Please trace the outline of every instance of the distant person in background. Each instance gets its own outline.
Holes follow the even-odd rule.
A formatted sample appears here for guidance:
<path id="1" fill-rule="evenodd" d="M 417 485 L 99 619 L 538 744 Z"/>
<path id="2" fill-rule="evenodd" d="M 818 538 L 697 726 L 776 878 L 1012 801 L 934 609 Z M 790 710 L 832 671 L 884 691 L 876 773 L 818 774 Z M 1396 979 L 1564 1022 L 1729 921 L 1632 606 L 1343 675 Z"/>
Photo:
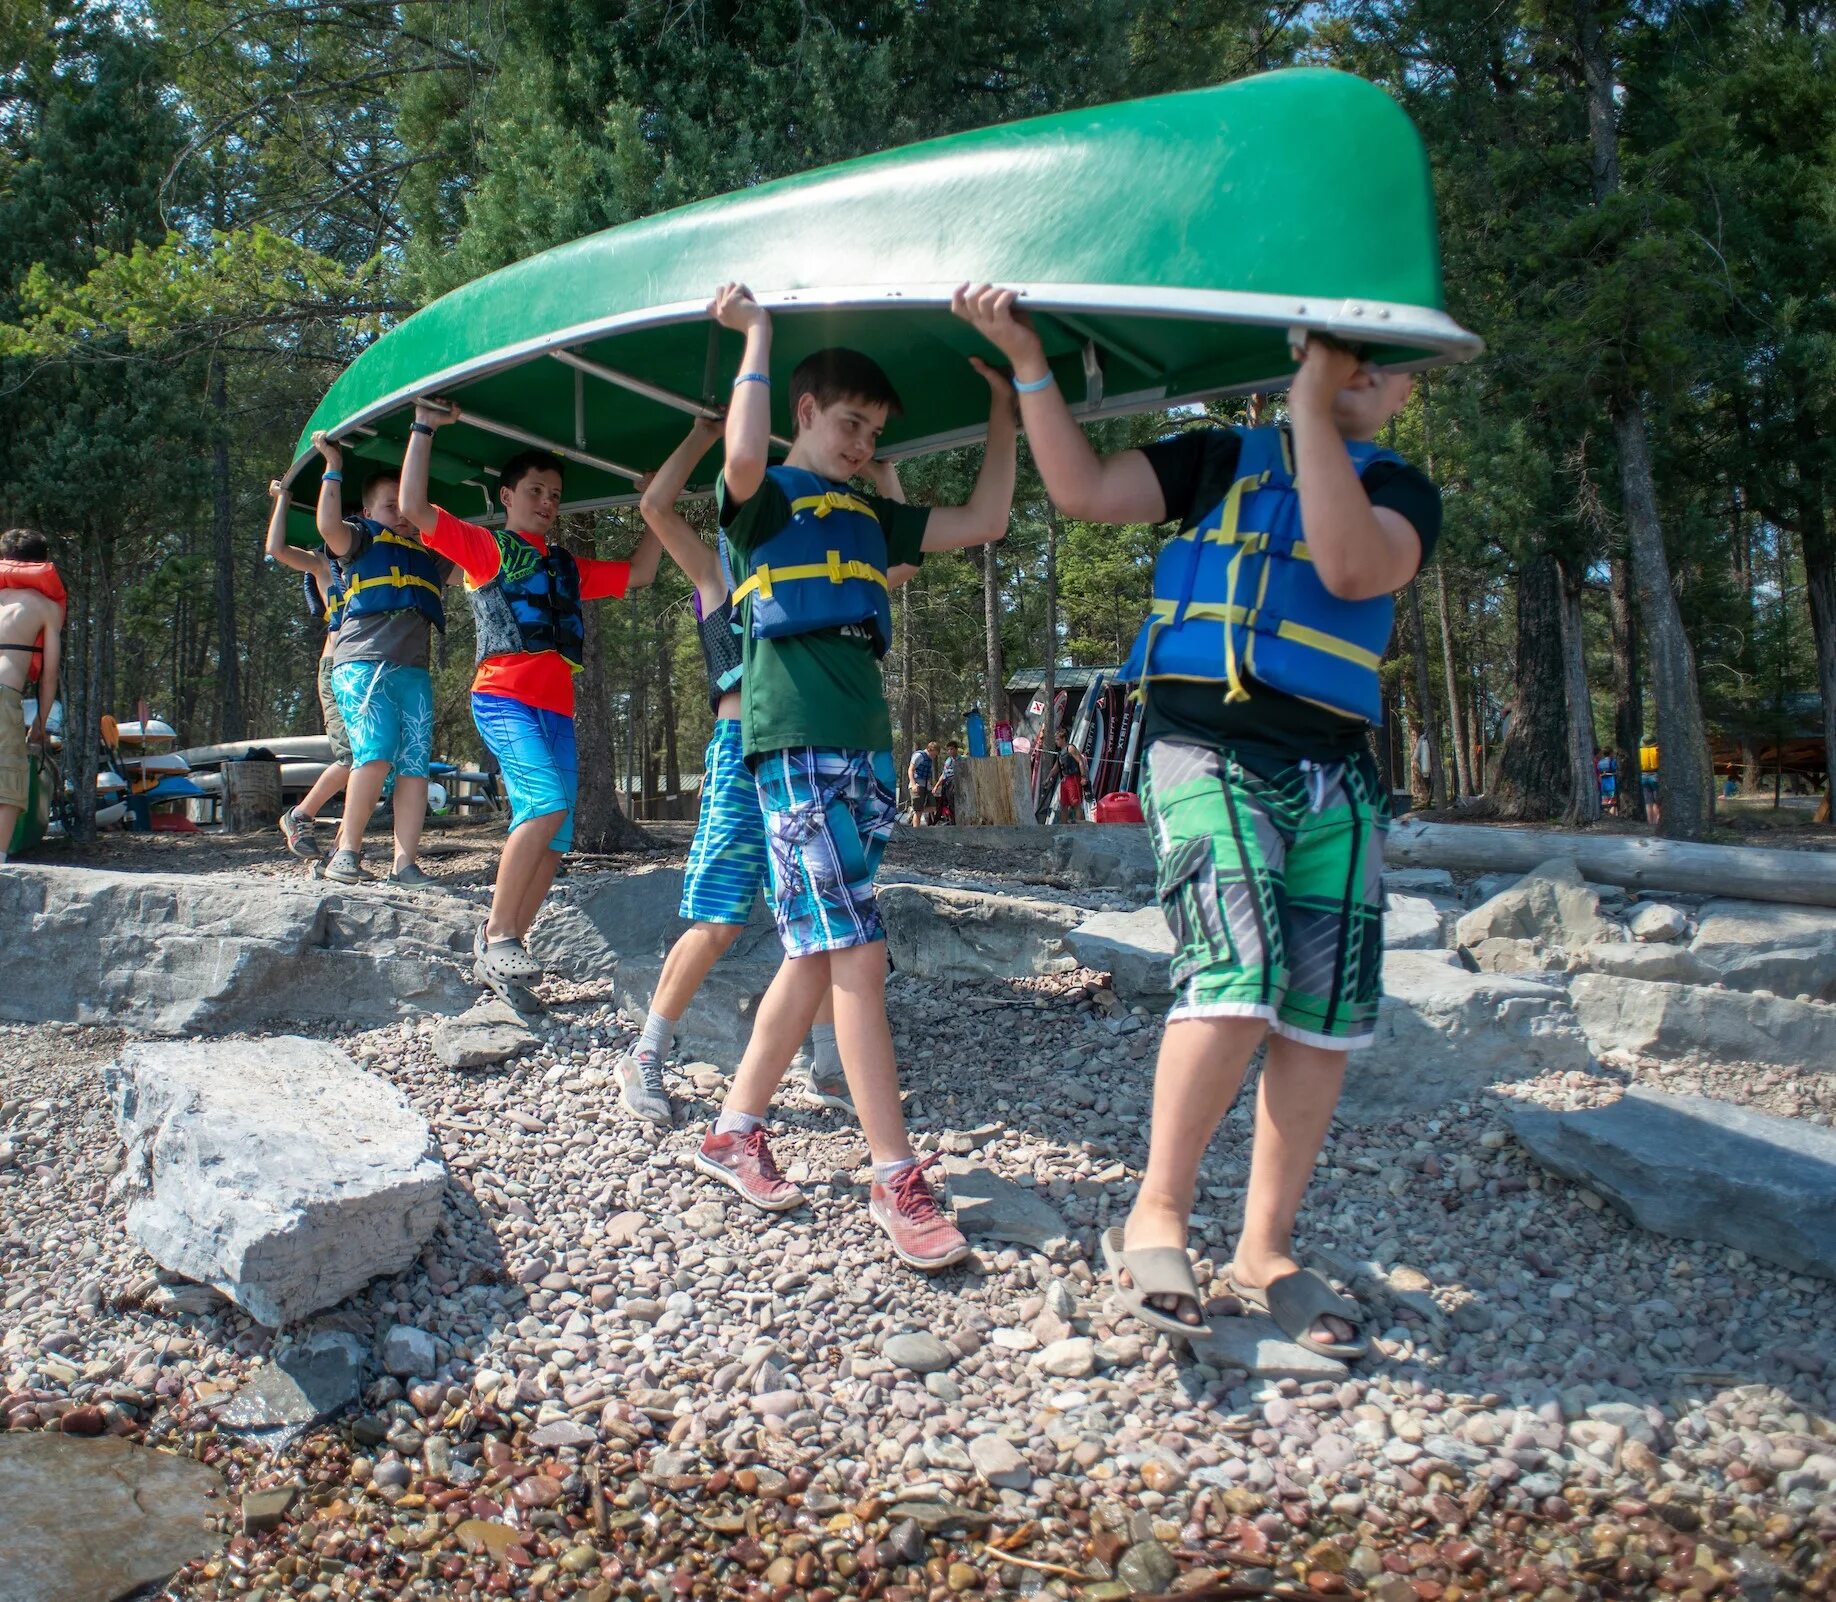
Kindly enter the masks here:
<path id="1" fill-rule="evenodd" d="M 47 723 L 58 692 L 66 595 L 62 582 L 50 558 L 49 541 L 37 531 L 15 528 L 0 534 L 0 863 L 5 863 L 19 819 L 30 800 L 30 751 L 45 742 Z M 38 708 L 29 730 L 23 710 L 24 691 L 36 683 Z"/>
<path id="2" fill-rule="evenodd" d="M 1617 762 L 1612 753 L 1606 752 L 1595 746 L 1595 765 L 1601 810 L 1606 813 L 1617 813 Z"/>
<path id="3" fill-rule="evenodd" d="M 908 777 L 910 788 L 912 823 L 919 826 L 928 821 L 932 800 L 932 792 L 937 760 L 937 745 L 934 741 L 913 751 L 908 768 Z"/>
<path id="4" fill-rule="evenodd" d="M 1731 772 L 1725 777 L 1723 789 L 1723 799 L 1735 799 L 1739 793 L 1739 783 Z"/>
<path id="5" fill-rule="evenodd" d="M 953 740 L 947 743 L 946 750 L 936 787 L 936 814 L 938 821 L 955 822 L 954 810 L 957 769 L 960 758 L 960 744 Z"/>
<path id="6" fill-rule="evenodd" d="M 289 545 L 285 532 L 291 501 L 286 487 L 276 479 L 269 486 L 273 504 L 264 547 L 265 556 L 305 576 L 308 608 L 324 623 L 325 635 L 317 667 L 317 693 L 332 759 L 300 802 L 282 813 L 278 823 L 290 853 L 308 862 L 318 862 L 325 856 L 313 833 L 319 809 L 344 791 L 350 774 L 351 746 L 331 683 L 338 629 L 344 606 L 343 575 L 325 551 L 312 551 Z"/>

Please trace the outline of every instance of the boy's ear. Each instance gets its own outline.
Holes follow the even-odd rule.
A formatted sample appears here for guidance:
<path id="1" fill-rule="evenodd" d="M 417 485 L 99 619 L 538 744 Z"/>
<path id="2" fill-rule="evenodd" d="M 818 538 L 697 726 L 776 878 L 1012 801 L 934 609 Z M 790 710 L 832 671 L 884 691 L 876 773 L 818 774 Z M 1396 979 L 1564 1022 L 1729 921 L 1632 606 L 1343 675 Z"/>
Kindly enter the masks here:
<path id="1" fill-rule="evenodd" d="M 807 391 L 797 398 L 794 420 L 797 432 L 813 425 L 820 408 L 816 395 Z"/>

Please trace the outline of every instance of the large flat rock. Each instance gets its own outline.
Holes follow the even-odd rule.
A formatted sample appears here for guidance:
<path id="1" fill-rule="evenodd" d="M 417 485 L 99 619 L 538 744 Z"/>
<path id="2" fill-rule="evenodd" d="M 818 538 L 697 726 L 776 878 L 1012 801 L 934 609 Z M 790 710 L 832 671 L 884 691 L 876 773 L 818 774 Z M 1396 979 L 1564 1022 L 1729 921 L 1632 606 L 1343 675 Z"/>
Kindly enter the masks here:
<path id="1" fill-rule="evenodd" d="M 411 1263 L 438 1223 L 446 1173 L 428 1125 L 399 1091 L 331 1045 L 298 1037 L 277 1037 L 252 1045 L 235 1041 L 130 1044 L 104 1074 L 128 1153 L 116 1186 L 129 1198 L 128 1232 L 161 1266 L 223 1292 L 263 1325 L 281 1327 L 341 1301 L 375 1276 L 399 1272 Z"/>
<path id="2" fill-rule="evenodd" d="M 1791 999 L 1805 994 L 1815 1000 L 1836 1001 L 1836 910 L 1717 898 L 1702 906 L 1690 951 L 1726 987 L 1749 991 L 1765 990 Z"/>
<path id="3" fill-rule="evenodd" d="M 0 1433 L 0 1602 L 112 1602 L 163 1582 L 183 1564 L 214 1551 L 224 1539 L 212 1526 L 213 1517 L 225 1511 L 222 1482 L 216 1471 L 188 1457 L 153 1450 L 116 1438 L 87 1439 L 54 1433 Z"/>
<path id="4" fill-rule="evenodd" d="M 157 1034 L 217 1033 L 320 1021 L 358 1029 L 377 1026 L 427 1010 L 457 1013 L 477 998 L 469 957 L 478 908 L 449 894 L 405 891 L 378 884 L 349 889 L 302 879 L 284 881 L 223 875 L 150 874 L 12 865 L 0 879 L 0 926 L 5 928 L 8 966 L 32 982 L 0 985 L 0 1021 L 110 1024 Z"/>
<path id="5" fill-rule="evenodd" d="M 1588 1045 L 1560 983 L 1505 974 L 1474 974 L 1433 952 L 1391 951 L 1384 959 L 1384 993 L 1374 1045 L 1352 1054 L 1338 1115 L 1352 1122 L 1377 1122 L 1427 1111 L 1481 1094 L 1488 1086 L 1530 1078 L 1551 1071 L 1586 1071 L 1592 1066 Z"/>
<path id="6" fill-rule="evenodd" d="M 1145 824 L 1093 824 L 1067 827 L 1053 832 L 1052 850 L 1055 870 L 1069 882 L 1089 888 L 1114 890 L 1133 896 L 1147 896 L 1155 892 L 1156 872 L 1152 838 Z"/>
<path id="7" fill-rule="evenodd" d="M 1089 917 L 1068 932 L 1068 943 L 1080 966 L 1111 974 L 1115 993 L 1126 1003 L 1166 1003 L 1172 996 L 1171 963 L 1175 953 L 1172 934 L 1157 903 L 1133 912 L 1101 912 Z"/>
<path id="8" fill-rule="evenodd" d="M 1702 985 L 1654 982 L 1601 973 L 1575 974 L 1570 985 L 1577 1016 L 1595 1050 L 1620 1049 L 1656 1060 L 1702 1064 L 1745 1063 L 1823 1071 L 1836 1066 L 1836 1008 Z"/>
<path id="9" fill-rule="evenodd" d="M 969 981 L 1031 977 L 1067 971 L 1078 961 L 1065 946 L 1065 934 L 1087 916 L 1084 909 L 1038 898 L 911 883 L 880 885 L 878 900 L 893 965 L 899 971 L 931 978 Z"/>
<path id="10" fill-rule="evenodd" d="M 1642 1226 L 1667 1235 L 1719 1243 L 1800 1272 L 1836 1279 L 1836 1131 L 1799 1120 L 1780 1118 L 1702 1097 L 1675 1097 L 1636 1086 L 1611 1106 L 1572 1112 L 1522 1111 L 1513 1118 L 1516 1135 L 1545 1165 L 1609 1198 Z"/>

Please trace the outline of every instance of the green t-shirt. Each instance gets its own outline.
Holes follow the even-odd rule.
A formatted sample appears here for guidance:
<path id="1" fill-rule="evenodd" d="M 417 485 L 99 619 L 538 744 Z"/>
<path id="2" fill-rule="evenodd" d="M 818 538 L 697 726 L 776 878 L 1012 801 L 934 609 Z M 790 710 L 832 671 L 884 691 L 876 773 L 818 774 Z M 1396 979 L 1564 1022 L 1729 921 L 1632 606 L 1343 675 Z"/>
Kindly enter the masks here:
<path id="1" fill-rule="evenodd" d="M 743 673 L 741 684 L 743 753 L 750 757 L 779 750 L 812 747 L 877 752 L 892 749 L 892 729 L 878 660 L 866 635 L 834 629 L 772 640 L 754 638 L 749 627 L 749 603 L 742 603 Z M 751 552 L 784 527 L 792 515 L 787 497 L 769 477 L 749 500 L 736 504 L 728 496 L 723 476 L 717 483 L 720 520 L 731 548 L 734 579 L 740 583 L 751 569 Z M 888 567 L 920 564 L 929 509 L 910 506 L 868 493 L 859 497 L 872 506 L 888 542 Z"/>

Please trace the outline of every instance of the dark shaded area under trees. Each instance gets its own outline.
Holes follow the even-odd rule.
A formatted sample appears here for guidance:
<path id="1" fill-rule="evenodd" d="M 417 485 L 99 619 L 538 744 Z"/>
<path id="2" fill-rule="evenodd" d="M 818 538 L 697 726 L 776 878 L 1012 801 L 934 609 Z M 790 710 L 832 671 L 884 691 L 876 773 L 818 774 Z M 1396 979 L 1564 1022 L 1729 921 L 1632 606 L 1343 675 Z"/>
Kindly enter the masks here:
<path id="1" fill-rule="evenodd" d="M 0 11 L 1 522 L 40 525 L 54 536 L 73 597 L 68 700 L 73 729 L 144 698 L 195 742 L 316 729 L 316 631 L 289 576 L 262 569 L 266 481 L 286 461 L 301 420 L 343 363 L 393 320 L 466 279 L 580 234 L 714 193 L 931 135 L 1301 62 L 1336 64 L 1390 86 L 1420 126 L 1435 166 L 1450 310 L 1489 340 L 1483 361 L 1424 381 L 1393 442 L 1445 487 L 1447 522 L 1439 561 L 1403 599 L 1387 679 L 1399 781 L 1425 728 L 1433 766 L 1423 801 L 1486 792 L 1502 816 L 1587 820 L 1593 792 L 1576 758 L 1597 743 L 1634 771 L 1641 737 L 1664 750 L 1665 832 L 1698 834 L 1712 822 L 1706 731 L 1734 730 L 1748 788 L 1772 785 L 1758 754 L 1818 700 L 1825 751 L 1836 746 L 1836 417 L 1836 168 L 1835 5 L 1557 1 L 1479 9 L 1453 0 L 1254 5 L 1225 0 L 959 0 L 938 6 L 782 0 L 662 7 L 619 0 L 468 0 L 415 4 L 147 0 L 135 6 L 28 0 Z M 1052 659 L 1061 666 L 1119 661 L 1146 605 L 1156 533 L 1054 521 L 1024 457 L 1014 525 L 990 559 L 934 560 L 901 597 L 887 675 L 901 743 L 952 736 L 1007 672 L 1048 656 L 1048 543 L 1052 543 Z M 685 584 L 668 564 L 655 592 L 600 608 L 582 711 L 590 784 L 582 844 L 621 838 L 620 791 L 660 798 L 694 772 L 709 727 Z M 457 616 L 436 658 L 438 745 L 452 756 L 479 754 L 468 711 L 469 619 Z M 971 451 L 911 465 L 912 498 L 960 494 L 975 467 Z M 579 518 L 569 537 L 611 555 L 636 541 L 634 513 Z M 1100 425 L 1105 448 L 1143 441 L 1194 420 L 1159 416 Z"/>

